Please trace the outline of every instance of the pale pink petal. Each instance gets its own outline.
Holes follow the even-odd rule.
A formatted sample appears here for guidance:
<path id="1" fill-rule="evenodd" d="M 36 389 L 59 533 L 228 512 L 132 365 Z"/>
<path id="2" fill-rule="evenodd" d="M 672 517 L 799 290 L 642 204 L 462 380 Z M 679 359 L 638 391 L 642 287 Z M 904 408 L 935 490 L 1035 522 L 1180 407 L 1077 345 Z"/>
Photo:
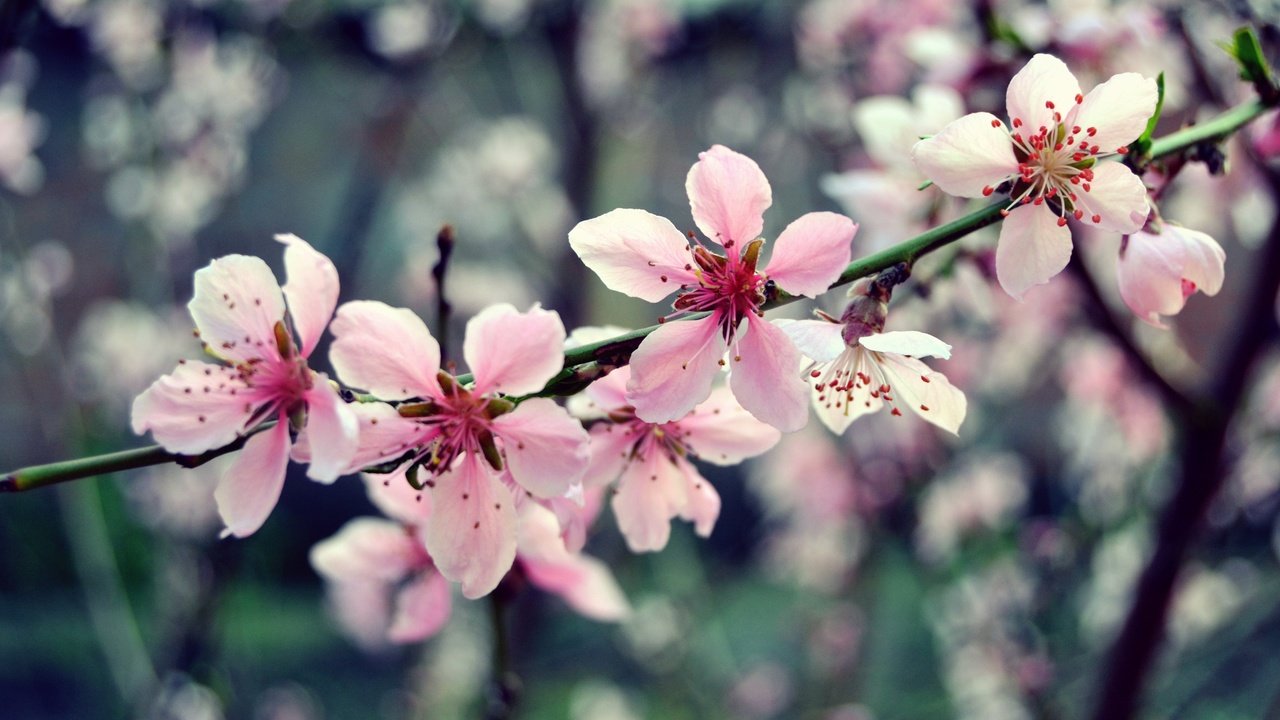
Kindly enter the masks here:
<path id="1" fill-rule="evenodd" d="M 283 289 L 294 328 L 300 339 L 300 352 L 303 357 L 309 357 L 334 312 L 339 294 L 339 281 L 337 271 L 331 260 L 294 234 L 277 234 L 276 240 L 286 245 L 284 257 L 287 279 Z"/>
<path id="2" fill-rule="evenodd" d="M 727 346 L 715 318 L 711 317 L 696 320 L 669 322 L 645 338 L 631 357 L 631 378 L 628 384 L 628 397 L 638 416 L 648 422 L 661 423 L 679 419 L 710 395 L 713 380 L 719 372 Z"/>
<path id="3" fill-rule="evenodd" d="M 838 278 L 851 259 L 851 242 L 858 228 L 857 224 L 845 216 L 830 212 L 812 212 L 802 216 L 788 225 L 775 241 L 772 254 L 767 264 L 767 276 L 789 294 L 815 297 L 826 292 Z"/>
<path id="4" fill-rule="evenodd" d="M 421 319 L 409 309 L 392 307 L 377 301 L 345 302 L 338 310 L 331 326 L 335 338 L 330 348 L 330 362 L 344 383 L 388 400 L 414 397 L 437 398 L 442 395 L 437 377 L 440 368 L 440 347 Z"/>
<path id="5" fill-rule="evenodd" d="M 688 500 L 685 506 L 680 512 L 680 518 L 694 523 L 695 532 L 701 537 L 709 537 L 715 526 L 721 507 L 720 497 L 712 485 L 688 462 L 681 459 L 677 463 L 681 471 Z"/>
<path id="6" fill-rule="evenodd" d="M 963 197 L 980 197 L 985 195 L 985 189 L 994 188 L 1017 172 L 1018 164 L 1008 130 L 995 116 L 988 113 L 972 113 L 951 122 L 936 135 L 918 142 L 912 149 L 912 159 L 919 171 L 947 194 Z"/>
<path id="7" fill-rule="evenodd" d="M 882 368 L 895 398 L 894 403 L 900 407 L 905 406 L 929 422 L 956 435 L 966 415 L 967 403 L 964 393 L 952 386 L 944 375 L 932 370 L 921 361 L 892 354 L 882 355 Z"/>
<path id="8" fill-rule="evenodd" d="M 892 353 L 913 357 L 936 357 L 944 359 L 950 358 L 950 345 L 929 334 L 917 331 L 892 331 L 861 337 L 858 342 L 867 349 L 884 353 Z"/>
<path id="9" fill-rule="evenodd" d="M 1072 250 L 1071 232 L 1067 227 L 1059 224 L 1059 217 L 1046 206 L 1023 205 L 1013 209 L 1002 225 L 996 251 L 996 269 L 999 282 L 1008 294 L 1018 299 L 1030 288 L 1047 282 L 1067 266 Z"/>
<path id="10" fill-rule="evenodd" d="M 445 626 L 451 615 L 451 589 L 447 580 L 435 572 L 428 570 L 399 591 L 395 598 L 395 608 L 391 625 L 387 636 L 390 641 L 403 644 L 423 641 L 435 635 Z"/>
<path id="11" fill-rule="evenodd" d="M 686 180 L 686 187 L 695 223 L 707 238 L 723 245 L 732 242 L 740 248 L 760 236 L 763 228 L 763 213 L 772 203 L 771 187 L 755 160 L 720 145 L 716 145 L 699 155 L 699 160 L 691 167 Z"/>
<path id="12" fill-rule="evenodd" d="M 325 587 L 330 611 L 343 631 L 362 648 L 370 652 L 384 652 L 387 646 L 386 631 L 390 624 L 392 585 L 380 582 L 353 582 L 335 583 L 331 582 Z"/>
<path id="13" fill-rule="evenodd" d="M 1006 105 L 1010 122 L 1020 119 L 1023 125 L 1014 132 L 1022 132 L 1024 137 L 1037 134 L 1041 126 L 1051 130 L 1060 124 L 1053 119 L 1055 111 L 1065 118 L 1074 106 L 1076 97 L 1082 92 L 1076 78 L 1061 60 L 1051 55 L 1037 53 L 1012 79 L 1006 93 Z"/>
<path id="14" fill-rule="evenodd" d="M 712 391 L 711 396 L 668 431 L 678 433 L 680 441 L 699 459 L 718 465 L 733 465 L 768 451 L 780 440 L 781 434 L 777 429 L 758 420 L 740 406 L 729 387 L 719 387 Z"/>
<path id="15" fill-rule="evenodd" d="M 496 475 L 488 471 L 482 460 L 467 455 L 452 472 L 439 477 L 432 492 L 433 512 L 425 537 L 427 549 L 443 576 L 460 584 L 465 597 L 473 599 L 486 595 L 494 589 L 513 564 L 516 550 L 516 515 L 512 494 Z"/>
<path id="16" fill-rule="evenodd" d="M 604 412 L 620 409 L 629 405 L 626 395 L 626 389 L 631 377 L 630 366 L 624 366 L 611 371 L 607 375 L 588 386 L 584 394 L 588 397 L 595 407 Z"/>
<path id="17" fill-rule="evenodd" d="M 517 545 L 518 554 L 522 561 L 537 561 L 554 565 L 564 563 L 570 556 L 563 539 L 559 520 L 552 510 L 536 502 L 524 502 L 518 506 Z"/>
<path id="18" fill-rule="evenodd" d="M 609 289 L 652 302 L 660 301 L 684 284 L 697 284 L 697 277 L 692 271 L 688 240 L 668 219 L 641 210 L 617 209 L 599 217 L 581 222 L 568 235 L 570 246 L 586 266 L 596 273 Z"/>
<path id="19" fill-rule="evenodd" d="M 236 439 L 259 404 L 257 397 L 230 367 L 184 360 L 173 372 L 158 379 L 134 400 L 131 413 L 132 430 L 139 435 L 151 430 L 156 442 L 172 453 L 195 454 L 227 445 Z"/>
<path id="20" fill-rule="evenodd" d="M 649 457 L 631 463 L 623 474 L 611 503 L 619 528 L 632 552 L 646 552 L 662 550 L 666 545 L 670 534 L 670 520 L 681 512 L 688 502 L 682 472 L 661 453 L 651 453 Z"/>
<path id="21" fill-rule="evenodd" d="M 1096 128 L 1096 134 L 1087 138 L 1091 144 L 1099 146 L 1100 152 L 1109 153 L 1129 144 L 1141 135 L 1154 112 L 1158 97 L 1158 89 L 1155 81 L 1135 73 L 1122 73 L 1114 76 L 1088 93 L 1070 121 L 1072 125 L 1081 127 L 1086 133 L 1088 128 Z"/>
<path id="22" fill-rule="evenodd" d="M 558 313 L 542 309 L 537 303 L 523 314 L 508 304 L 498 304 L 487 307 L 467 322 L 463 354 L 475 380 L 475 393 L 482 394 L 496 391 L 509 395 L 520 395 L 538 392 L 564 365 L 563 349 L 567 335 Z"/>
<path id="23" fill-rule="evenodd" d="M 426 442 L 432 432 L 426 426 L 400 416 L 394 407 L 384 403 L 371 402 L 346 404 L 346 410 L 355 416 L 357 423 L 357 441 L 353 452 L 340 474 L 350 474 L 401 456 L 421 441 Z M 291 455 L 296 462 L 307 463 L 311 461 L 312 453 L 310 435 L 305 428 L 295 441 Z"/>
<path id="24" fill-rule="evenodd" d="M 366 473 L 362 475 L 366 485 L 366 493 L 371 501 L 383 514 L 404 524 L 419 527 L 425 526 L 431 514 L 432 507 L 431 494 L 426 490 L 419 490 L 411 485 L 405 475 L 410 463 L 406 463 L 395 471 L 383 474 Z"/>
<path id="25" fill-rule="evenodd" d="M 1143 181 L 1125 165 L 1118 162 L 1100 162 L 1093 169 L 1093 178 L 1089 183 L 1090 189 L 1085 191 L 1082 184 L 1077 191 L 1077 206 L 1085 213 L 1081 221 L 1093 224 L 1093 218 L 1098 217 L 1097 226 L 1109 231 L 1127 234 L 1136 232 L 1146 225 L 1149 209 L 1148 195 Z"/>
<path id="26" fill-rule="evenodd" d="M 309 557 L 312 567 L 329 581 L 338 582 L 374 581 L 392 583 L 400 581 L 413 571 L 430 565 L 430 560 L 420 542 L 399 523 L 379 518 L 363 517 L 348 521 L 336 534 L 312 546 Z"/>
<path id="27" fill-rule="evenodd" d="M 1141 232 L 1129 236 L 1117 266 L 1117 278 L 1122 299 L 1139 318 L 1157 327 L 1165 327 L 1160 317 L 1179 314 L 1190 294 L 1200 291 L 1213 296 L 1221 289 L 1224 278 L 1225 253 L 1219 244 L 1206 234 L 1166 223 L 1160 234 Z"/>
<path id="28" fill-rule="evenodd" d="M 525 569 L 532 583 L 546 590 L 556 593 L 573 609 L 582 616 L 601 622 L 617 622 L 625 619 L 631 614 L 631 607 L 609 568 L 598 560 L 587 556 L 576 555 L 570 557 L 575 569 L 576 581 L 569 584 L 550 586 L 545 567 L 537 563 L 526 564 Z"/>
<path id="29" fill-rule="evenodd" d="M 833 360 L 846 350 L 847 346 L 843 338 L 843 325 L 823 320 L 798 320 L 780 319 L 773 322 L 784 331 L 803 355 L 818 362 L 825 362 Z"/>
<path id="30" fill-rule="evenodd" d="M 276 425 L 251 437 L 237 456 L 235 462 L 222 476 L 215 491 L 215 499 L 219 513 L 226 527 L 222 534 L 245 538 L 261 527 L 278 501 L 283 485 L 289 457 L 289 436 L 287 419 L 279 418 Z"/>
<path id="31" fill-rule="evenodd" d="M 241 255 L 230 255 L 215 260 L 194 274 L 194 296 L 187 306 L 201 339 L 219 357 L 237 363 L 279 355 L 274 328 L 276 323 L 284 320 L 285 308 L 283 295 L 275 277 L 265 262 L 259 258 Z"/>
<path id="32" fill-rule="evenodd" d="M 548 498 L 563 495 L 573 483 L 580 478 L 589 460 L 588 436 L 582 425 L 552 400 L 545 398 L 533 398 L 522 402 L 513 412 L 500 416 L 493 421 L 493 433 L 502 443 L 502 449 L 512 476 L 519 485 L 539 497 Z"/>
<path id="33" fill-rule="evenodd" d="M 592 426 L 589 435 L 590 460 L 582 476 L 582 482 L 586 488 L 601 487 L 619 478 L 639 437 L 638 430 L 641 423 L 623 423 L 601 422 Z"/>
<path id="34" fill-rule="evenodd" d="M 756 418 L 785 432 L 792 432 L 804 426 L 808 420 L 807 401 L 807 387 L 799 375 L 800 354 L 786 333 L 769 322 L 752 314 L 747 314 L 748 329 L 738 340 L 735 357 L 731 361 L 730 385 L 739 403 Z"/>
<path id="35" fill-rule="evenodd" d="M 357 416 L 341 398 L 323 374 L 314 374 L 313 387 L 304 394 L 307 405 L 306 431 L 309 439 L 309 458 L 308 477 L 321 482 L 331 483 L 346 471 L 358 448 L 359 421 Z"/>

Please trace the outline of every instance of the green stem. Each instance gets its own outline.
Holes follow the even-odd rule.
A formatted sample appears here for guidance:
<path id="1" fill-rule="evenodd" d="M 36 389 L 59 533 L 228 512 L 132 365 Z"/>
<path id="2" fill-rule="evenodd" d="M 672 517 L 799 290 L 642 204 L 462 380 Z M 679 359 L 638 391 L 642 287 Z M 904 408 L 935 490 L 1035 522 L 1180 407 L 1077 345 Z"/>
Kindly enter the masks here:
<path id="1" fill-rule="evenodd" d="M 23 468 L 0 477 L 0 492 L 17 492 L 106 473 L 173 462 L 192 467 L 241 448 L 248 435 L 230 445 L 195 456 L 179 455 L 154 446 Z M 1001 220 L 1000 210 L 1007 205 L 1002 202 L 987 206 L 944 225 L 934 228 L 885 250 L 851 262 L 831 287 L 838 287 L 901 263 L 912 264 L 921 257 Z M 577 392 L 592 373 L 625 364 L 636 347 L 661 325 L 653 325 L 606 340 L 571 349 L 565 353 L 565 367 L 539 395 L 553 395 Z M 1206 142 L 1215 142 L 1228 136 L 1271 108 L 1260 100 L 1254 99 L 1230 109 L 1207 122 L 1175 132 L 1153 142 L 1150 156 L 1153 160 L 1179 153 Z M 764 305 L 768 309 L 788 304 L 800 298 L 781 294 Z M 457 379 L 464 384 L 474 380 L 470 374 L 462 374 Z M 685 316 L 691 320 L 706 314 Z"/>

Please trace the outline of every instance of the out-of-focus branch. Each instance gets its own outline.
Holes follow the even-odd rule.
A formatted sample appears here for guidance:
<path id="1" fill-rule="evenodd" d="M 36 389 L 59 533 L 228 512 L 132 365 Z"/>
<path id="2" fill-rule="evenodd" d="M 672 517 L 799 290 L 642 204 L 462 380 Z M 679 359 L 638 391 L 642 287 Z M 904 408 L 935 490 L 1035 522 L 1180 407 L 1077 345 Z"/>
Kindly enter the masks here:
<path id="1" fill-rule="evenodd" d="M 450 225 L 446 225 L 441 228 L 436 238 L 438 258 L 432 269 L 432 275 L 435 282 L 436 304 L 436 337 L 440 350 L 442 363 L 446 360 L 448 351 L 449 325 L 452 307 L 447 298 L 445 283 L 448 269 L 455 243 L 454 228 Z"/>

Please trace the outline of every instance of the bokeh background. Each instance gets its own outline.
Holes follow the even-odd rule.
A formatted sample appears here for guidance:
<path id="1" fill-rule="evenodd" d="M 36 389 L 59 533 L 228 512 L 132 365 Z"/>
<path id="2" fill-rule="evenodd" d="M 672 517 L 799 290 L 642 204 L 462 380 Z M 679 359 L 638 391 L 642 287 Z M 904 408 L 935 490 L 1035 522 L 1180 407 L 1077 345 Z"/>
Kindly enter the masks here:
<path id="1" fill-rule="evenodd" d="M 920 184 L 907 156 L 911 143 L 968 110 L 1001 110 L 1006 81 L 1036 51 L 1060 54 L 1088 86 L 1126 70 L 1167 78 L 1162 133 L 1210 116 L 1250 94 L 1218 43 L 1247 21 L 1274 44 L 1280 12 L 1274 2 L 839 0 L 17 0 L 0 15 L 0 380 L 0 467 L 9 468 L 144 444 L 129 432 L 130 399 L 179 359 L 199 354 L 184 310 L 194 270 L 225 253 L 257 254 L 282 271 L 275 232 L 297 232 L 337 262 L 344 299 L 382 299 L 434 319 L 436 232 L 450 222 L 459 242 L 447 282 L 455 350 L 466 318 L 493 301 L 556 308 L 567 324 L 651 325 L 660 311 L 605 290 L 569 251 L 565 233 L 578 221 L 617 207 L 643 207 L 691 228 L 683 178 L 699 151 L 719 142 L 756 158 L 774 186 L 766 237 L 810 209 L 842 210 L 861 223 L 855 256 L 884 247 L 967 209 Z M 716 531 L 704 541 L 681 523 L 663 553 L 630 555 L 606 512 L 587 547 L 611 566 L 635 611 L 623 624 L 592 623 L 531 588 L 512 601 L 513 666 L 523 682 L 518 718 L 1069 719 L 1087 714 L 1105 655 L 1151 547 L 1156 513 L 1169 490 L 1177 441 L 1161 404 L 1091 307 L 1090 285 L 1164 372 L 1194 381 L 1212 366 L 1276 207 L 1258 172 L 1280 149 L 1272 118 L 1264 118 L 1225 147 L 1230 162 L 1188 165 L 1162 199 L 1164 216 L 1212 234 L 1227 250 L 1227 287 L 1215 298 L 1195 297 L 1167 331 L 1135 323 L 1115 293 L 1116 236 L 1077 238 L 1078 266 L 1016 304 L 992 282 L 993 231 L 978 233 L 919 264 L 895 299 L 889 326 L 930 330 L 955 346 L 953 360 L 933 364 L 969 395 L 969 416 L 957 439 L 913 418 L 866 417 L 837 439 L 815 422 L 758 461 L 733 469 L 704 468 L 725 501 Z M 362 648 L 339 631 L 306 553 L 352 517 L 375 512 L 355 478 L 324 488 L 292 469 L 281 503 L 262 531 L 244 541 L 222 541 L 211 495 L 221 461 L 191 471 L 161 467 L 0 498 L 0 716 L 7 718 L 449 718 L 481 715 L 490 675 L 489 605 L 460 599 L 445 633 L 421 646 Z M 1280 380 L 1268 355 L 1235 422 L 1227 481 L 1181 583 L 1145 717 L 1280 718 L 1280 529 Z M 817 304 L 836 313 L 843 296 L 838 290 Z"/>

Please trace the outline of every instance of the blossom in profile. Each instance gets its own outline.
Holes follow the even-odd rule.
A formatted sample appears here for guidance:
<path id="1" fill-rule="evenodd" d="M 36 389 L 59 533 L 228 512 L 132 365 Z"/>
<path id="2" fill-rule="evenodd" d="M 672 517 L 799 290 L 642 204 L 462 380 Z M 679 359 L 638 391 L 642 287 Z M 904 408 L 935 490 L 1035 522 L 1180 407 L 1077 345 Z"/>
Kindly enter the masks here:
<path id="1" fill-rule="evenodd" d="M 707 239 L 706 245 L 693 243 L 667 219 L 637 209 L 618 209 L 578 224 L 569 234 L 570 246 L 609 288 L 653 303 L 678 292 L 669 320 L 690 313 L 708 313 L 705 317 L 669 323 L 646 337 L 631 358 L 632 375 L 627 390 L 638 418 L 658 424 L 679 420 L 710 396 L 715 376 L 727 364 L 730 369 L 729 386 L 740 405 L 757 418 L 785 432 L 801 428 L 807 420 L 803 383 L 795 374 L 800 355 L 786 334 L 762 317 L 768 282 L 791 294 L 815 297 L 828 289 L 848 263 L 857 226 L 848 217 L 828 212 L 809 213 L 792 222 L 776 239 L 771 257 L 762 261 L 763 212 L 772 204 L 772 190 L 760 167 L 748 157 L 718 145 L 702 153 L 687 175 L 686 186 L 694 220 Z M 719 245 L 723 255 L 708 249 Z"/>
<path id="2" fill-rule="evenodd" d="M 1122 299 L 1138 318 L 1156 327 L 1167 327 L 1161 318 L 1178 314 L 1192 294 L 1200 292 L 1212 297 L 1219 292 L 1224 282 L 1225 252 L 1215 240 L 1205 233 L 1161 221 L 1157 229 L 1156 222 L 1140 231 L 1122 238 L 1117 267 L 1117 278 Z"/>
<path id="3" fill-rule="evenodd" d="M 1009 126 L 988 112 L 972 113 L 950 123 L 937 134 L 916 144 L 911 155 L 918 169 L 946 193 L 963 197 L 987 197 L 1007 186 L 1010 198 L 997 246 L 996 269 L 1001 286 L 1013 297 L 1020 297 L 1030 288 L 1047 282 L 1067 265 L 1072 251 L 1069 218 L 1122 234 L 1137 233 L 1146 223 L 1149 207 L 1145 185 L 1125 164 L 1100 160 L 1128 152 L 1127 144 L 1140 137 L 1155 109 L 1158 93 L 1155 81 L 1132 72 L 1116 75 L 1084 95 L 1067 65 L 1053 55 L 1037 54 L 1013 77 L 1006 94 Z"/>
<path id="4" fill-rule="evenodd" d="M 206 351 L 221 362 L 181 361 L 173 372 L 160 378 L 133 401 L 131 426 L 138 435 L 150 431 L 160 445 L 173 453 L 196 454 L 228 445 L 265 421 L 275 421 L 249 437 L 234 463 L 221 478 L 214 496 L 225 527 L 224 535 L 247 536 L 262 526 L 280 496 L 291 445 L 291 430 L 305 429 L 313 444 L 307 475 L 320 482 L 331 482 L 344 472 L 357 448 L 358 420 L 325 375 L 309 369 L 307 361 L 332 316 L 339 290 L 337 273 L 331 261 L 295 235 L 279 235 L 276 239 L 285 245 L 285 264 L 288 281 L 282 289 L 269 267 L 260 258 L 238 255 L 222 257 L 194 274 L 194 296 L 188 307 Z"/>
<path id="5" fill-rule="evenodd" d="M 549 398 L 529 398 L 517 403 L 508 398 L 537 393 L 562 368 L 565 331 L 558 314 L 536 306 L 523 313 L 506 304 L 491 306 L 469 320 L 462 353 L 475 378 L 468 386 L 440 367 L 440 348 L 421 319 L 410 311 L 371 301 L 355 301 L 339 307 L 333 323 L 332 364 L 344 382 L 399 406 L 371 403 L 360 409 L 362 441 L 348 469 L 352 470 L 400 458 L 409 478 L 429 488 L 435 514 L 425 536 L 426 549 L 445 578 L 461 583 L 464 595 L 474 598 L 489 593 L 511 567 L 516 553 L 517 517 L 511 489 L 500 478 L 507 469 L 519 490 L 543 499 L 565 496 L 587 464 L 587 434 L 580 424 Z"/>

